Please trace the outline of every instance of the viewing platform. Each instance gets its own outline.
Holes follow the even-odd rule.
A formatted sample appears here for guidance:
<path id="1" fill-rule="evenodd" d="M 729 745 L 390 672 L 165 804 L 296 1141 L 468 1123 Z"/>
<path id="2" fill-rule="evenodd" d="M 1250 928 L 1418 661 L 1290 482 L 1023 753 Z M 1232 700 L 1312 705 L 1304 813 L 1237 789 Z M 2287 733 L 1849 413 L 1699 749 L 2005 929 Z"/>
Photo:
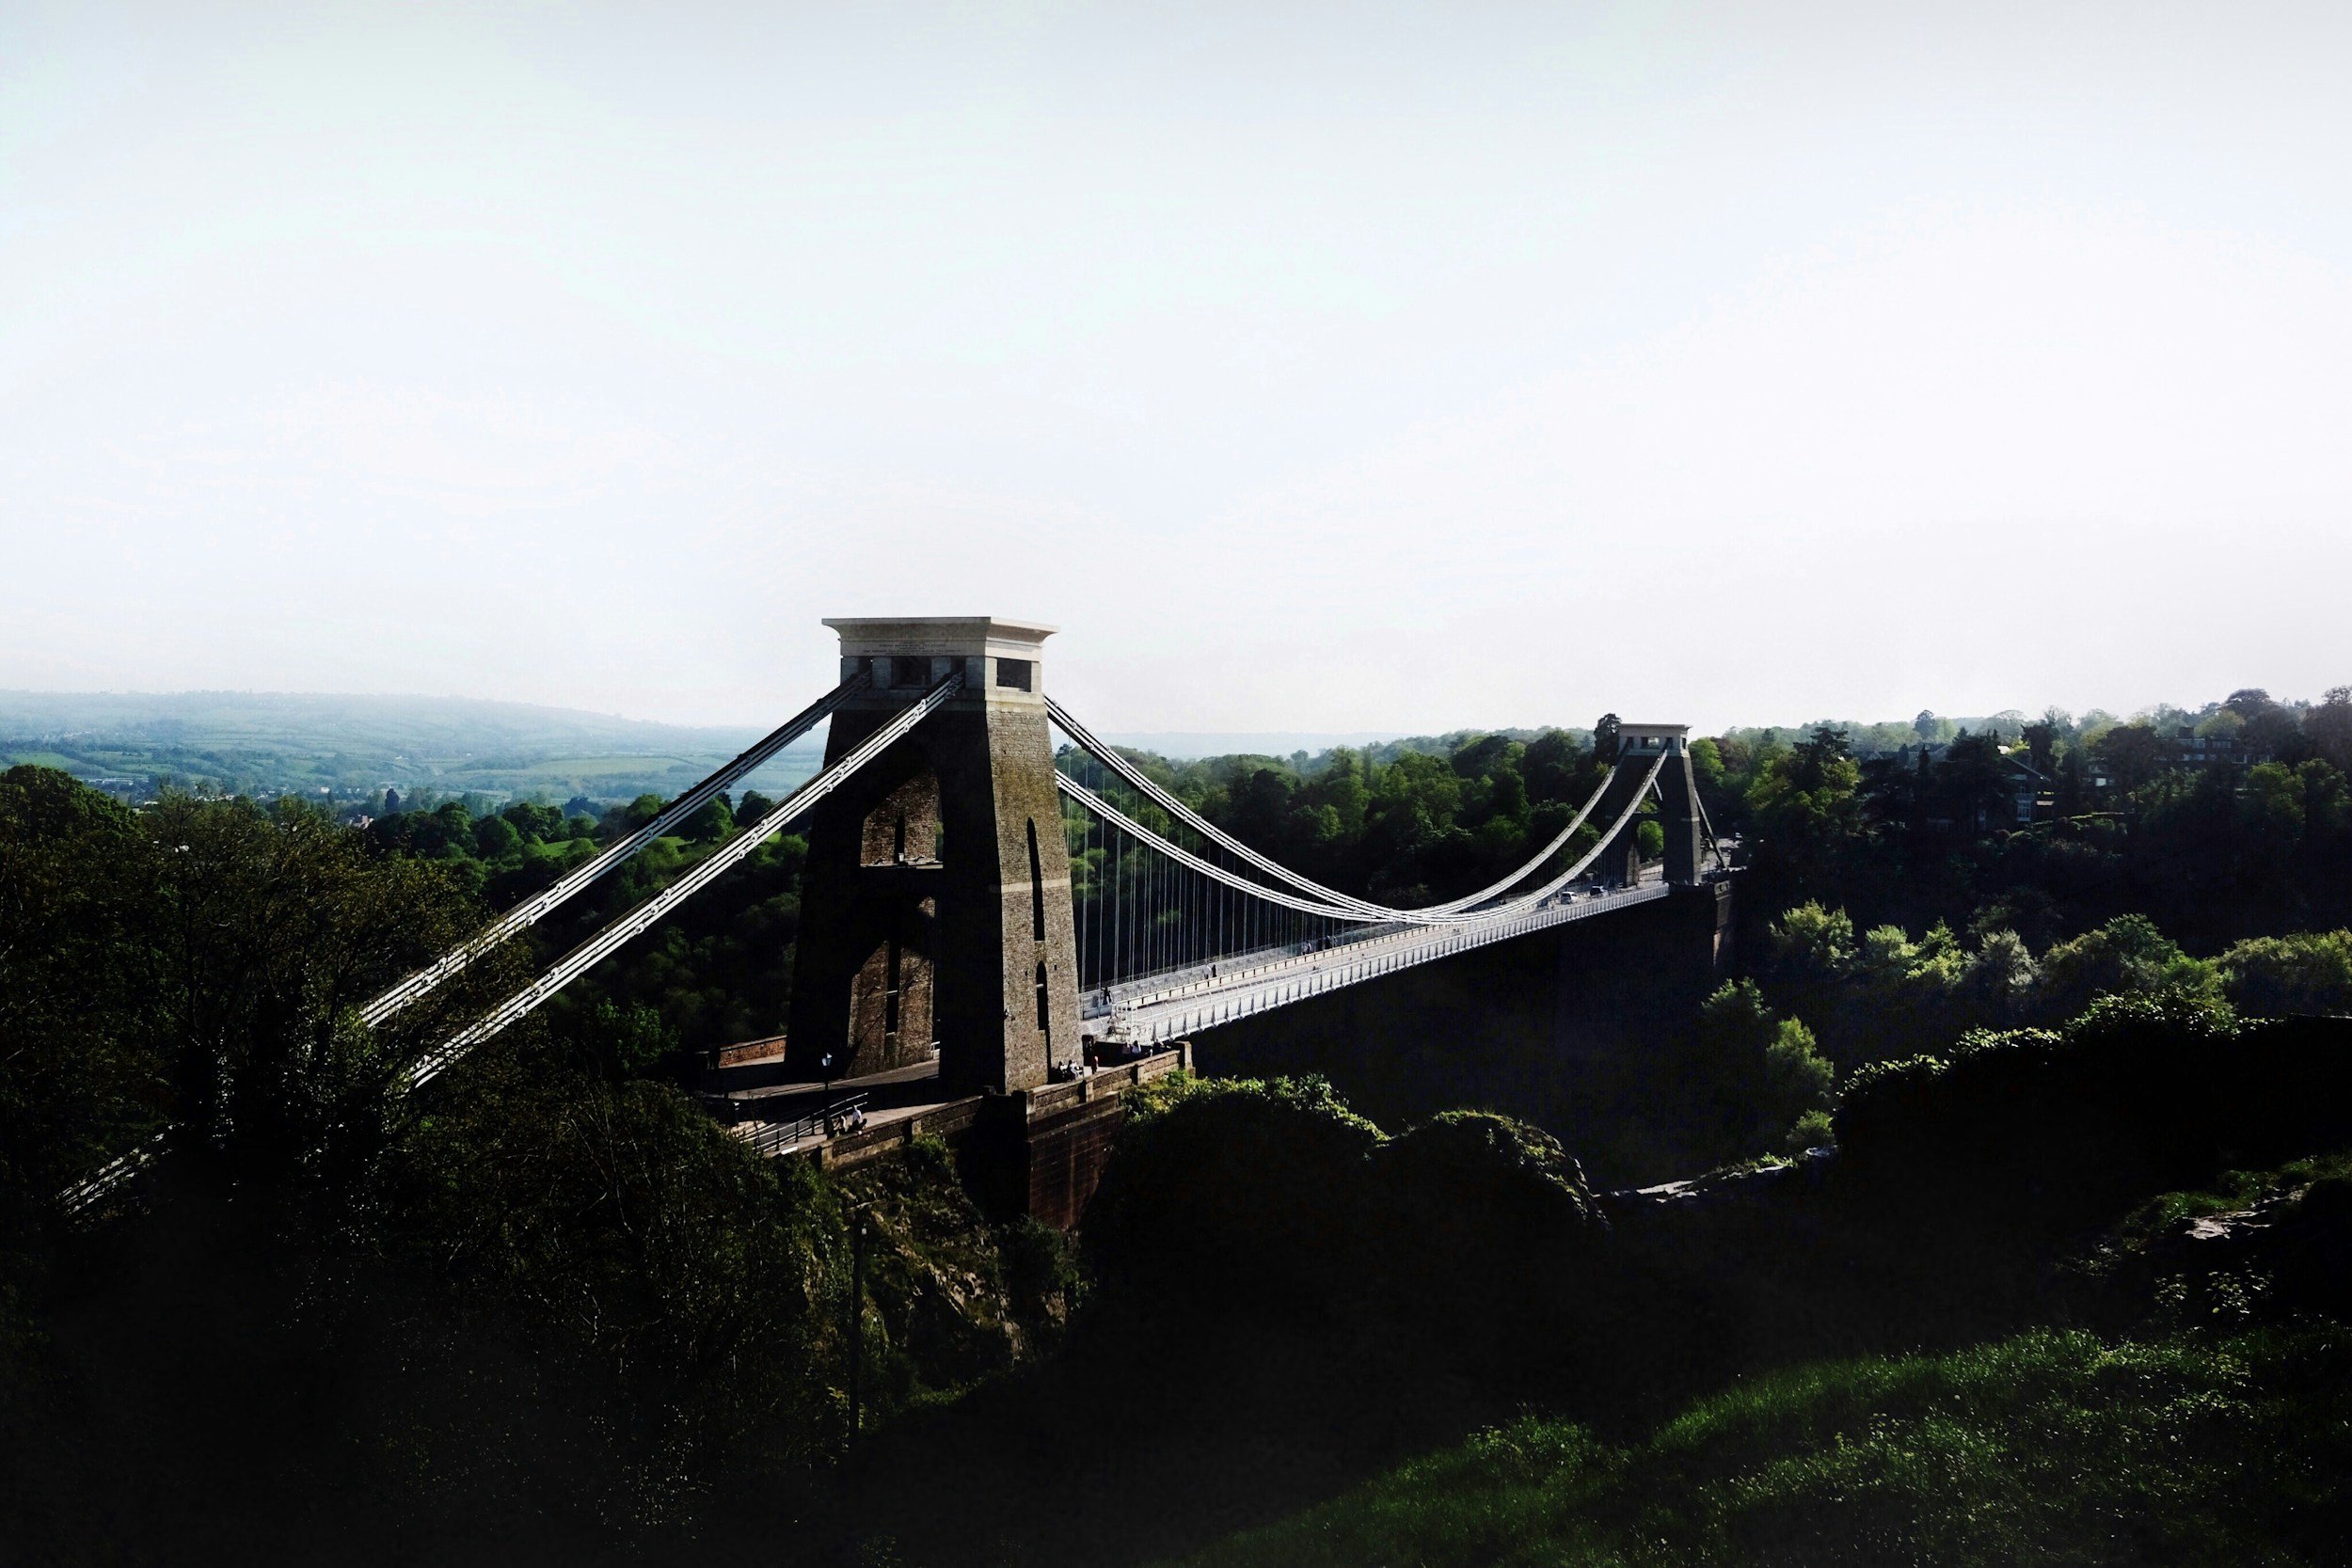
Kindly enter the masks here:
<path id="1" fill-rule="evenodd" d="M 1066 1227 L 1074 1225 L 1098 1181 L 1122 1113 L 1125 1092 L 1192 1065 L 1191 1042 L 1180 1039 L 1150 1048 L 1125 1060 L 1083 1069 L 1068 1077 L 1029 1089 L 959 1095 L 942 1093 L 937 1060 L 826 1083 L 785 1080 L 778 1049 L 743 1055 L 733 1046 L 712 1053 L 723 1064 L 705 1072 L 701 1097 L 739 1138 L 770 1157 L 811 1159 L 827 1171 L 846 1170 L 903 1150 L 918 1138 L 936 1136 L 975 1160 L 984 1200 Z"/>

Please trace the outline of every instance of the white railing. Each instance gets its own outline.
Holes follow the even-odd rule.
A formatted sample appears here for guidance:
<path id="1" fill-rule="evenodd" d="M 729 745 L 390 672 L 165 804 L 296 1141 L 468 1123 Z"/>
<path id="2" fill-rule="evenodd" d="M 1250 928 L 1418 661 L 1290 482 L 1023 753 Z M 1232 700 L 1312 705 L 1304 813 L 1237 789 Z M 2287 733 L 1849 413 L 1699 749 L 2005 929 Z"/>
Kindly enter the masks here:
<path id="1" fill-rule="evenodd" d="M 1112 990 L 1110 1006 L 1095 1004 L 1087 1016 L 1138 1042 L 1151 1043 L 1174 1038 L 1459 953 L 1600 914 L 1662 899 L 1674 890 L 1663 879 L 1511 913 L 1476 926 L 1406 928 L 1228 971 L 1220 963 L 1216 974 L 1146 991 Z"/>

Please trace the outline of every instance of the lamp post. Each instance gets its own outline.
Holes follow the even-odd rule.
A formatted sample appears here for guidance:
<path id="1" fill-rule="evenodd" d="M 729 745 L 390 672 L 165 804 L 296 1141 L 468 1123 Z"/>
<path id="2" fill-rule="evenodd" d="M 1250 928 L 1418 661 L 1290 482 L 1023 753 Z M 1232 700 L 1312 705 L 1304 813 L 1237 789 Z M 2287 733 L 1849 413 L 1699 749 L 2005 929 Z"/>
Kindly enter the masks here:
<path id="1" fill-rule="evenodd" d="M 862 1427 L 863 1380 L 863 1305 L 865 1291 L 865 1244 L 866 1226 L 866 1205 L 861 1204 L 851 1207 L 851 1259 L 852 1265 L 850 1316 L 849 1421 L 850 1436 L 854 1438 Z"/>

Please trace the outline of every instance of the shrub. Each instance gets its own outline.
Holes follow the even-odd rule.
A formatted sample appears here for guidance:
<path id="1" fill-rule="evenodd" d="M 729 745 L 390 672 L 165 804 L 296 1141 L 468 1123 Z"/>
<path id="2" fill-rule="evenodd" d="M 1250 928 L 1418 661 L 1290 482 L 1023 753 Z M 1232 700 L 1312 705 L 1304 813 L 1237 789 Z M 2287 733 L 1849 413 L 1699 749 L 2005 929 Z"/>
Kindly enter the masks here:
<path id="1" fill-rule="evenodd" d="M 1795 1155 L 1835 1145 L 1835 1129 L 1829 1110 L 1818 1109 L 1806 1112 L 1794 1122 L 1784 1136 L 1775 1143 L 1773 1152 L 1788 1155 Z"/>
<path id="2" fill-rule="evenodd" d="M 1083 1279 L 1074 1245 L 1067 1235 L 1032 1216 L 1024 1215 L 1004 1229 L 998 1238 L 1007 1291 L 1013 1307 L 1024 1316 L 1040 1322 L 1054 1322 L 1064 1316 L 1081 1292 Z"/>
<path id="3" fill-rule="evenodd" d="M 1786 1127 L 1804 1116 L 1823 1113 L 1831 1102 L 1835 1073 L 1832 1065 L 1819 1053 L 1813 1035 L 1802 1021 L 1793 1018 L 1780 1021 L 1765 1052 L 1763 1117 L 1767 1127 Z"/>
<path id="4" fill-rule="evenodd" d="M 1347 1286 L 1353 1272 L 1366 1157 L 1383 1136 L 1375 1125 L 1346 1108 L 1326 1081 L 1313 1078 L 1198 1082 L 1136 1119 L 1124 1132 L 1089 1210 L 1084 1240 L 1104 1295 L 1137 1307 L 1172 1302 L 1212 1304 L 1220 1311 L 1255 1306 L 1297 1310 L 1331 1301 Z"/>
<path id="5" fill-rule="evenodd" d="M 2225 993 L 2240 1011 L 2257 1016 L 2352 1013 L 2352 931 L 2340 930 L 2327 933 L 2303 933 L 2239 942 L 2217 960 Z"/>
<path id="6" fill-rule="evenodd" d="M 1571 1367 L 1596 1310 L 1607 1225 L 1578 1164 L 1549 1133 L 1505 1117 L 1479 1112 L 1449 1112 L 1391 1139 L 1342 1104 L 1320 1079 L 1197 1084 L 1129 1123 L 1089 1209 L 1084 1241 L 1095 1281 L 1092 1310 L 1112 1321 L 1168 1313 L 1189 1325 L 1279 1323 L 1327 1342 L 1365 1329 L 1414 1348 L 1412 1354 L 1484 1374 L 1508 1373 L 1520 1387 Z"/>
<path id="7" fill-rule="evenodd" d="M 2189 957 L 2142 914 L 2126 914 L 2050 949 L 2042 961 L 2045 1006 L 2058 1016 L 2072 1016 L 2104 995 L 2153 995 L 2171 991 L 2217 996 L 2217 977 L 2214 967 Z"/>
<path id="8" fill-rule="evenodd" d="M 1853 923 L 1843 910 L 1829 910 L 1810 900 L 1788 911 L 1767 934 L 1772 960 L 1804 978 L 1826 979 L 1841 975 L 1854 959 L 1856 949 Z"/>
<path id="9" fill-rule="evenodd" d="M 2003 1017 L 2015 1017 L 2028 1003 L 2040 979 L 2040 969 L 2024 940 L 2013 930 L 2000 928 L 1982 933 L 1978 950 L 1965 970 L 1964 986 L 1979 1006 Z"/>
<path id="10" fill-rule="evenodd" d="M 1487 1372 L 1502 1371 L 1537 1347 L 1559 1350 L 1589 1315 L 1597 1261 L 1596 1251 L 1609 1228 L 1579 1165 L 1548 1132 L 1503 1117 L 1452 1111 L 1373 1148 L 1366 1192 L 1382 1243 L 1375 1275 L 1402 1316 L 1441 1344 L 1448 1356 Z"/>

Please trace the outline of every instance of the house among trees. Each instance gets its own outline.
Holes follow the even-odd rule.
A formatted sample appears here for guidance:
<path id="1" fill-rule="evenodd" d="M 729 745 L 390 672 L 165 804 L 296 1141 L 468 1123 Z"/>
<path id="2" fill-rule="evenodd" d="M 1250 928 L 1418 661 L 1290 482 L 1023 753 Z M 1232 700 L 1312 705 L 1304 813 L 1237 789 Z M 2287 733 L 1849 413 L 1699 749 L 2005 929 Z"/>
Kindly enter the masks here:
<path id="1" fill-rule="evenodd" d="M 1884 820 L 1909 819 L 1928 832 L 1977 833 L 2054 817 L 2057 784 L 2054 772 L 2036 766 L 2027 753 L 2004 752 L 1998 736 L 1990 731 L 1976 736 L 1963 732 L 1949 742 L 1909 744 L 1864 758 L 1866 790 L 1880 800 L 1878 815 Z"/>
<path id="2" fill-rule="evenodd" d="M 2273 752 L 2255 739 L 2251 727 L 2200 736 L 2193 726 L 2177 726 L 2170 742 L 2170 760 L 2175 766 L 2202 767 L 2225 765 L 2245 767 L 2273 760 Z"/>

